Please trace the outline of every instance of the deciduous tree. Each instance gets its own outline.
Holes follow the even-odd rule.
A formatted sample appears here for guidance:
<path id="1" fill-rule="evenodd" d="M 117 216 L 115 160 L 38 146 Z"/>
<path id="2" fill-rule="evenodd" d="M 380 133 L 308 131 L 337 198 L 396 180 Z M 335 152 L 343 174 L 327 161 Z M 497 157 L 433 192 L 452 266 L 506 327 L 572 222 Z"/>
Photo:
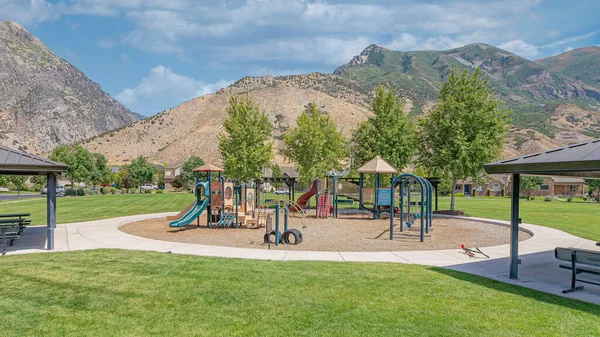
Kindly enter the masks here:
<path id="1" fill-rule="evenodd" d="M 288 130 L 283 136 L 284 145 L 282 153 L 289 159 L 296 163 L 301 184 L 308 184 L 313 178 L 324 178 L 326 173 L 332 169 L 341 169 L 341 160 L 346 157 L 346 142 L 341 132 L 337 130 L 336 125 L 331 119 L 329 115 L 319 110 L 315 103 L 311 103 L 307 108 L 298 118 L 296 122 L 296 126 Z"/>
<path id="2" fill-rule="evenodd" d="M 439 170 L 452 181 L 454 187 L 458 179 L 465 179 L 470 176 L 479 176 L 483 169 L 482 165 L 499 158 L 504 143 L 507 121 L 507 112 L 501 109 L 501 104 L 486 80 L 484 80 L 479 69 L 473 72 L 459 70 L 454 66 L 446 82 L 444 82 L 440 91 L 437 105 L 426 117 L 421 119 L 420 124 L 421 129 L 420 140 L 422 147 L 418 154 L 420 163 L 429 171 Z M 451 210 L 454 210 L 455 201 L 454 188 L 451 188 Z"/>
<path id="3" fill-rule="evenodd" d="M 531 194 L 534 190 L 544 183 L 544 179 L 543 177 L 535 176 L 521 176 L 520 179 L 520 192 L 526 196 L 528 201 L 530 200 Z"/>
<path id="4" fill-rule="evenodd" d="M 140 186 L 144 184 L 151 183 L 153 182 L 156 171 L 156 167 L 149 162 L 147 160 L 145 157 L 140 155 L 132 161 L 130 165 L 128 165 L 128 171 L 135 185 Z"/>
<path id="5" fill-rule="evenodd" d="M 242 97 L 231 96 L 227 111 L 228 117 L 223 124 L 226 134 L 219 135 L 219 150 L 224 163 L 225 175 L 243 181 L 261 178 L 263 169 L 269 166 L 273 153 L 273 147 L 271 138 L 274 127 L 267 115 L 248 95 Z"/>
<path id="6" fill-rule="evenodd" d="M 90 180 L 94 190 L 97 184 L 108 183 L 111 177 L 111 169 L 107 166 L 108 162 L 107 159 L 104 155 L 97 153 L 92 153 L 92 164 L 93 162 L 92 170 L 90 173 Z"/>
<path id="7" fill-rule="evenodd" d="M 185 161 L 181 169 L 181 175 L 180 177 L 185 186 L 189 186 L 194 184 L 195 180 L 195 174 L 192 170 L 205 164 L 204 160 L 203 160 L 197 156 L 192 155 Z"/>
<path id="8" fill-rule="evenodd" d="M 8 177 L 8 181 L 12 186 L 13 188 L 17 190 L 17 199 L 20 200 L 20 195 L 21 191 L 26 184 L 26 182 L 28 178 L 27 176 L 17 175 L 12 175 Z"/>
<path id="9" fill-rule="evenodd" d="M 378 155 L 398 170 L 402 170 L 410 161 L 415 151 L 415 126 L 413 120 L 404 113 L 404 105 L 393 90 L 388 90 L 382 85 L 378 85 L 375 96 L 371 104 L 374 116 L 359 124 L 352 137 L 354 157 L 353 160 L 356 167 L 361 166 Z"/>
<path id="10" fill-rule="evenodd" d="M 596 201 L 600 203 L 600 179 L 585 179 L 585 183 L 588 187 L 590 195 L 592 198 L 594 190 L 596 193 Z"/>
<path id="11" fill-rule="evenodd" d="M 61 145 L 54 149 L 49 157 L 51 160 L 63 163 L 68 165 L 66 174 L 71 182 L 71 188 L 74 188 L 75 182 L 86 182 L 90 180 L 93 169 L 93 156 L 89 151 L 80 145 L 66 146 L 68 145 Z"/>

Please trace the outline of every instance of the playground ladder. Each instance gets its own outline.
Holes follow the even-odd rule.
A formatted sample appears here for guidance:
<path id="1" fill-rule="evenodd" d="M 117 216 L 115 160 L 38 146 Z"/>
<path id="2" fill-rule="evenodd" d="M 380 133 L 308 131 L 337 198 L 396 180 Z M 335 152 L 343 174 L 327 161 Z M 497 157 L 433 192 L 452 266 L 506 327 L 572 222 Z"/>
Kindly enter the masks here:
<path id="1" fill-rule="evenodd" d="M 318 212 L 317 217 L 320 218 L 327 218 L 329 215 L 331 208 L 331 206 L 330 195 L 326 194 L 321 194 L 319 195 L 318 206 Z"/>

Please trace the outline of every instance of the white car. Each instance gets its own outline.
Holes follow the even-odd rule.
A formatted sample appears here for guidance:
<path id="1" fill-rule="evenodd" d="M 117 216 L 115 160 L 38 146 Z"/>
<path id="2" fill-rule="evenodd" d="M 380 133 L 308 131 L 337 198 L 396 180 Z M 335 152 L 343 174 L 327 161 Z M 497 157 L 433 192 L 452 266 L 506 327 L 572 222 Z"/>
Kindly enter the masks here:
<path id="1" fill-rule="evenodd" d="M 63 186 L 57 185 L 56 188 L 56 194 L 59 195 L 64 195 L 64 193 L 65 191 Z M 39 192 L 42 194 L 47 194 L 47 186 L 46 186 Z"/>
<path id="2" fill-rule="evenodd" d="M 155 185 L 151 184 L 145 184 L 141 186 L 140 185 L 140 189 L 144 191 L 147 190 L 156 190 L 159 188 Z"/>

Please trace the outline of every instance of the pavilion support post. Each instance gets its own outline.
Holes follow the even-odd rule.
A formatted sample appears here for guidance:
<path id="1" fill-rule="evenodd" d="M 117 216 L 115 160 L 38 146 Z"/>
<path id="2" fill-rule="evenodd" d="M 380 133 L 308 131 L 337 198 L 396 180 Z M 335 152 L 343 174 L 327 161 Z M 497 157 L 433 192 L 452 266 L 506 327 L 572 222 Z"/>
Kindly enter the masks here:
<path id="1" fill-rule="evenodd" d="M 53 173 L 48 173 L 47 176 L 47 250 L 54 250 L 54 230 L 56 227 L 56 175 Z"/>
<path id="2" fill-rule="evenodd" d="M 519 262 L 520 262 L 518 254 L 519 236 L 519 205 L 520 183 L 520 174 L 513 174 L 512 177 L 511 211 L 511 224 L 510 229 L 511 233 L 510 244 L 510 279 L 519 279 L 518 268 Z"/>

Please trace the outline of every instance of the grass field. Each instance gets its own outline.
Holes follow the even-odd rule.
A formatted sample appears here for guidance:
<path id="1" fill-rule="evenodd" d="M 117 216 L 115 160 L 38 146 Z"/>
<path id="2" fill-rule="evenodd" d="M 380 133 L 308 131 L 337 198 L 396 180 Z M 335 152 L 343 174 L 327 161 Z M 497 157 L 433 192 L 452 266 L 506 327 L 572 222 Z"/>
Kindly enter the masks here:
<path id="1" fill-rule="evenodd" d="M 164 212 L 175 212 L 180 211 L 193 202 L 194 196 L 189 193 L 168 193 L 164 194 L 145 194 L 101 195 L 81 197 L 66 197 L 57 199 L 57 222 L 62 223 L 95 220 L 129 215 Z M 539 198 L 533 201 L 520 200 L 522 222 L 542 225 L 559 229 L 584 238 L 600 241 L 600 204 L 588 202 L 570 202 L 554 200 L 550 202 L 545 202 Z M 510 198 L 481 197 L 468 199 L 460 196 L 456 202 L 456 209 L 465 211 L 470 216 L 509 220 L 510 216 Z M 0 204 L 0 213 L 32 213 L 33 224 L 46 224 L 46 199 L 25 200 L 21 201 L 6 201 Z M 450 197 L 441 197 L 439 205 L 439 209 L 449 209 Z M 282 199 L 286 197 L 267 194 L 268 199 Z M 295 193 L 298 198 L 302 193 Z M 311 204 L 314 205 L 314 197 Z"/>
<path id="2" fill-rule="evenodd" d="M 46 336 L 85 335 L 186 336 L 190 335 L 221 336 L 542 336 L 596 336 L 600 334 L 600 307 L 450 270 L 414 265 L 375 263 L 284 262 L 210 258 L 159 253 L 112 250 L 99 250 L 65 253 L 18 255 L 2 257 L 3 271 L 0 275 L 3 293 L 0 299 L 0 330 L 4 336 Z"/>
<path id="3" fill-rule="evenodd" d="M 551 202 L 544 202 L 540 197 L 535 200 L 528 201 L 524 199 L 520 199 L 520 215 L 523 222 L 542 225 L 558 229 L 585 238 L 593 240 L 600 241 L 600 204 L 589 202 L 570 202 L 554 200 Z M 487 197 L 469 198 L 457 198 L 455 208 L 467 212 L 468 216 L 481 217 L 504 220 L 510 220 L 510 198 Z M 440 198 L 439 209 L 449 209 L 450 201 L 449 197 Z"/>
<path id="4" fill-rule="evenodd" d="M 165 212 L 179 212 L 195 200 L 192 193 L 166 193 L 164 194 L 148 194 L 100 195 L 80 197 L 63 197 L 57 198 L 57 223 L 68 223 L 104 219 L 130 215 Z M 46 198 L 36 200 L 8 201 L 0 204 L 0 213 L 31 213 L 32 224 L 37 225 L 46 224 Z"/>

